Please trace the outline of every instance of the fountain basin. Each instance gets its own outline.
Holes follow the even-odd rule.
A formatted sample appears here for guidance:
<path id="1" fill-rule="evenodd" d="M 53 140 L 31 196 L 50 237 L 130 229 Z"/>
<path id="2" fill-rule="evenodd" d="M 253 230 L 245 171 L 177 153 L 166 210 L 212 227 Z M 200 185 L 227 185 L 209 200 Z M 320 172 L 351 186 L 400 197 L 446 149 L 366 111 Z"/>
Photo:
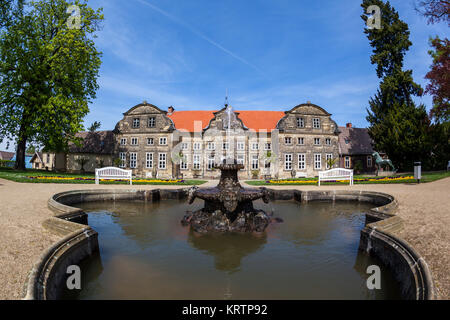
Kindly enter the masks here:
<path id="1" fill-rule="evenodd" d="M 70 206 L 79 203 L 103 200 L 104 201 L 137 200 L 150 202 L 168 199 L 186 199 L 188 190 L 91 190 L 89 191 L 73 191 L 55 195 L 49 201 L 49 207 L 56 213 L 57 217 L 49 219 L 44 226 L 61 234 L 66 233 L 65 237 L 59 244 L 52 247 L 47 250 L 31 271 L 26 291 L 26 299 L 53 299 L 61 297 L 60 292 L 64 282 L 64 270 L 68 263 L 80 262 L 81 258 L 92 256 L 89 252 L 89 248 L 95 248 L 95 237 L 89 235 L 93 230 L 88 226 L 70 222 L 85 220 L 86 215 L 81 209 Z M 367 222 L 378 221 L 367 225 L 362 229 L 362 234 L 372 233 L 370 253 L 373 253 L 389 267 L 400 284 L 402 298 L 413 299 L 434 299 L 434 291 L 430 273 L 423 258 L 416 254 L 414 249 L 397 237 L 389 233 L 389 220 L 399 218 L 394 216 L 396 202 L 394 198 L 388 195 L 380 193 L 357 191 L 305 191 L 289 190 L 277 191 L 269 190 L 272 199 L 288 199 L 303 203 L 319 200 L 331 203 L 340 199 L 367 202 L 376 208 L 371 209 L 366 215 Z M 367 249 L 364 245 L 365 240 L 361 237 L 361 249 Z M 79 240 L 74 242 L 75 237 L 71 236 L 76 233 Z M 376 227 L 375 233 L 369 230 Z M 392 225 L 402 225 L 394 222 Z M 79 232 L 83 229 L 88 232 Z"/>

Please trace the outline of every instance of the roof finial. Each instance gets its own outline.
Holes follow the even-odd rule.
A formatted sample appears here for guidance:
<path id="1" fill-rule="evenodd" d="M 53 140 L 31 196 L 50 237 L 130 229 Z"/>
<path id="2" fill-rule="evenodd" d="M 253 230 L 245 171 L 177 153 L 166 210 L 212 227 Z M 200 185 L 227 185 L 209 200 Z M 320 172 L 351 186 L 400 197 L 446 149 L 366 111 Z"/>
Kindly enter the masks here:
<path id="1" fill-rule="evenodd" d="M 225 107 L 228 107 L 229 103 L 228 102 L 228 89 L 226 89 L 225 104 L 224 103 Z"/>

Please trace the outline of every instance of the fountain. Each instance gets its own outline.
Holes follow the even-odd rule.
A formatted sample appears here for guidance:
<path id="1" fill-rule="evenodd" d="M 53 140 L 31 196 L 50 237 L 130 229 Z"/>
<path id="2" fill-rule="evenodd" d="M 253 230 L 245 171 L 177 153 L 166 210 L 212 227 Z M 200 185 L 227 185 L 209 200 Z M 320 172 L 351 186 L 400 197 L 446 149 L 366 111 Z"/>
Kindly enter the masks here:
<path id="1" fill-rule="evenodd" d="M 243 188 L 238 181 L 237 171 L 243 168 L 243 165 L 235 163 L 224 163 L 216 167 L 222 171 L 218 187 L 201 189 L 197 187 L 193 187 L 189 190 L 188 201 L 191 205 L 196 198 L 204 199 L 205 203 L 204 208 L 193 212 L 189 212 L 183 217 L 182 224 L 186 226 L 190 225 L 193 230 L 200 233 L 215 232 L 263 232 L 272 220 L 280 223 L 280 219 L 273 219 L 262 210 L 253 208 L 253 200 L 262 199 L 265 203 L 269 203 L 269 191 L 264 187 L 257 189 Z"/>

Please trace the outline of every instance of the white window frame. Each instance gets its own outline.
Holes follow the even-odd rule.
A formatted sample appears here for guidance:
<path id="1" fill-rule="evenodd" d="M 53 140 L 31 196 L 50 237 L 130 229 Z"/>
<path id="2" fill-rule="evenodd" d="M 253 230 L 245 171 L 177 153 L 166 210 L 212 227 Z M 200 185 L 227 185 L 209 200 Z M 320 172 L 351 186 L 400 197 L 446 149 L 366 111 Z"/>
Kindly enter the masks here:
<path id="1" fill-rule="evenodd" d="M 216 146 L 215 142 L 208 142 L 207 145 L 207 150 L 211 151 L 215 150 Z"/>
<path id="2" fill-rule="evenodd" d="M 146 155 L 146 168 L 148 169 L 152 169 L 153 167 L 153 153 L 151 153 L 147 152 Z"/>
<path id="3" fill-rule="evenodd" d="M 211 155 L 208 155 L 207 158 L 207 170 L 211 171 L 213 168 L 215 164 L 215 157 Z"/>
<path id="4" fill-rule="evenodd" d="M 167 153 L 159 153 L 158 156 L 158 169 L 165 170 L 167 167 Z"/>
<path id="5" fill-rule="evenodd" d="M 251 160 L 251 169 L 254 170 L 259 170 L 259 158 L 257 154 L 253 154 Z"/>
<path id="6" fill-rule="evenodd" d="M 284 157 L 284 170 L 287 171 L 291 171 L 293 167 L 292 168 L 293 159 L 292 154 L 285 154 Z"/>
<path id="7" fill-rule="evenodd" d="M 344 161 L 344 167 L 348 169 L 350 169 L 351 165 L 351 160 L 350 156 L 345 156 Z"/>
<path id="8" fill-rule="evenodd" d="M 132 127 L 135 128 L 140 128 L 140 118 L 133 118 L 132 123 Z"/>
<path id="9" fill-rule="evenodd" d="M 137 152 L 130 152 L 130 168 L 132 169 L 136 169 L 137 167 L 137 161 L 138 157 L 137 156 Z"/>
<path id="10" fill-rule="evenodd" d="M 194 154 L 193 157 L 193 170 L 200 170 L 201 166 L 201 154 Z"/>
<path id="11" fill-rule="evenodd" d="M 121 145 L 126 145 L 127 143 L 127 138 L 121 138 L 120 146 Z"/>
<path id="12" fill-rule="evenodd" d="M 264 148 L 264 150 L 271 150 L 272 148 L 270 147 L 272 147 L 271 143 L 265 143 Z"/>
<path id="13" fill-rule="evenodd" d="M 252 142 L 251 145 L 251 150 L 255 150 L 253 151 L 259 150 L 259 143 L 257 142 Z"/>
<path id="14" fill-rule="evenodd" d="M 367 166 L 368 168 L 372 168 L 373 164 L 373 160 L 372 156 L 368 155 L 370 156 L 367 156 Z"/>
<path id="15" fill-rule="evenodd" d="M 132 139 L 131 137 L 131 145 L 134 146 L 138 146 L 139 144 L 139 139 L 137 137 L 133 137 Z"/>
<path id="16" fill-rule="evenodd" d="M 242 154 L 237 154 L 236 158 L 237 164 L 241 164 L 245 166 L 245 154 L 244 154 L 240 153 Z"/>
<path id="17" fill-rule="evenodd" d="M 181 145 L 181 150 L 188 150 L 189 144 L 186 142 L 182 142 Z"/>
<path id="18" fill-rule="evenodd" d="M 326 154 L 326 167 L 327 171 L 329 169 L 331 169 L 331 167 L 329 167 L 328 162 L 329 159 L 333 159 L 333 154 L 328 154 L 330 153 Z"/>
<path id="19" fill-rule="evenodd" d="M 163 145 L 166 146 L 168 144 L 167 139 L 167 137 L 160 137 L 159 140 L 159 145 Z"/>
<path id="20" fill-rule="evenodd" d="M 319 138 L 314 138 L 314 145 L 316 146 L 321 145 L 321 139 Z"/>
<path id="21" fill-rule="evenodd" d="M 298 170 L 305 170 L 306 168 L 306 154 L 304 153 L 299 153 L 298 156 Z"/>
<path id="22" fill-rule="evenodd" d="M 222 150 L 229 150 L 230 145 L 229 142 L 226 142 L 222 143 Z"/>
<path id="23" fill-rule="evenodd" d="M 193 143 L 193 150 L 201 150 L 201 142 L 196 141 L 196 142 Z"/>
<path id="24" fill-rule="evenodd" d="M 305 122 L 303 117 L 298 117 L 297 120 L 297 128 L 304 128 L 305 126 Z"/>
<path id="25" fill-rule="evenodd" d="M 121 163 L 119 165 L 120 168 L 125 168 L 126 166 L 126 152 L 120 152 L 119 154 L 119 158 L 121 161 Z"/>
<path id="26" fill-rule="evenodd" d="M 147 140 L 147 145 L 154 145 L 154 138 L 150 137 L 148 137 Z"/>
<path id="27" fill-rule="evenodd" d="M 298 137 L 297 140 L 297 144 L 300 145 L 304 145 L 304 137 Z"/>
<path id="28" fill-rule="evenodd" d="M 314 118 L 312 119 L 313 123 L 313 129 L 320 129 L 321 127 L 321 123 L 320 118 Z"/>
<path id="29" fill-rule="evenodd" d="M 326 144 L 325 142 L 326 145 L 331 145 L 331 138 L 326 138 L 325 140 Z"/>
<path id="30" fill-rule="evenodd" d="M 284 137 L 284 143 L 287 145 L 291 145 L 292 143 L 292 137 Z"/>
<path id="31" fill-rule="evenodd" d="M 243 141 L 238 141 L 237 144 L 237 150 L 241 151 L 245 150 L 245 142 Z"/>
<path id="32" fill-rule="evenodd" d="M 314 154 L 314 169 L 317 170 L 321 170 L 322 166 L 322 155 L 320 154 Z"/>
<path id="33" fill-rule="evenodd" d="M 150 117 L 148 118 L 148 122 L 147 124 L 149 128 L 155 128 L 156 126 L 156 117 L 152 116 L 154 117 Z"/>
<path id="34" fill-rule="evenodd" d="M 188 156 L 184 154 L 183 155 L 180 160 L 180 170 L 188 170 Z"/>

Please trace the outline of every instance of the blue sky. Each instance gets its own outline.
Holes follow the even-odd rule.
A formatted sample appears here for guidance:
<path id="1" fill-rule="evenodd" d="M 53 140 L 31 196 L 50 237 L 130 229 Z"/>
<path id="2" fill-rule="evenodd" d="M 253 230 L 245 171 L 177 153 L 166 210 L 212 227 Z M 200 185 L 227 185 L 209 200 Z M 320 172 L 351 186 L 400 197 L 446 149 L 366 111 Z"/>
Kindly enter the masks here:
<path id="1" fill-rule="evenodd" d="M 374 67 L 370 62 L 371 47 L 363 32 L 361 0 L 320 0 L 316 1 L 290 0 L 90 0 L 91 7 L 104 7 L 105 21 L 96 41 L 103 55 L 97 98 L 90 106 L 90 112 L 85 121 L 86 126 L 95 121 L 101 121 L 103 130 L 111 130 L 129 108 L 145 100 L 163 109 L 171 105 L 177 110 L 212 110 L 222 107 L 227 89 L 230 103 L 236 110 L 287 110 L 308 100 L 325 108 L 341 126 L 350 121 L 357 127 L 368 126 L 365 118 L 368 99 L 375 93 L 379 83 Z M 413 70 L 414 79 L 425 88 L 425 77 L 430 65 L 428 38 L 433 35 L 448 36 L 447 25 L 427 25 L 425 19 L 414 12 L 414 0 L 394 0 L 390 3 L 399 11 L 401 19 L 409 24 L 413 45 L 405 58 L 405 67 Z M 431 97 L 418 98 L 430 109 Z"/>

